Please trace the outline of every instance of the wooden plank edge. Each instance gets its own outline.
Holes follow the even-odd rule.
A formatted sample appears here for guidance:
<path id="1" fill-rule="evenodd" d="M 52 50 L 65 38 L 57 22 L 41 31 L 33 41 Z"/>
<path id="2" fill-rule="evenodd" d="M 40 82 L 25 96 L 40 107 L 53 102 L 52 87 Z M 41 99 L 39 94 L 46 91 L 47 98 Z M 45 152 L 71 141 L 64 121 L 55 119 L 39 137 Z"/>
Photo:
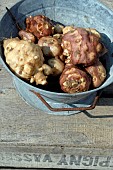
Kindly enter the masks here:
<path id="1" fill-rule="evenodd" d="M 7 147 L 1 148 L 0 146 L 0 167 L 4 167 L 23 168 L 47 168 L 74 169 L 105 169 L 112 170 L 113 168 L 113 149 L 87 148 L 75 148 L 71 147 L 65 148 L 67 147 L 49 146 L 38 146 L 34 147 L 30 147 L 26 148 L 22 147 Z"/>

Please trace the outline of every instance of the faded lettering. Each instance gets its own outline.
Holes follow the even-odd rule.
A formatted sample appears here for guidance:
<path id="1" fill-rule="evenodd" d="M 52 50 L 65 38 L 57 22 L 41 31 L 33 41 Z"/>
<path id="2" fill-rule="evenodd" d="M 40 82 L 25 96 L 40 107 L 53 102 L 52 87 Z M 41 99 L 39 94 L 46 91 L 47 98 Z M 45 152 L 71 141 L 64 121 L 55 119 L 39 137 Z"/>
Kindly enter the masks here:
<path id="1" fill-rule="evenodd" d="M 78 165 L 80 169 L 80 167 L 86 167 L 91 166 L 92 168 L 94 167 L 99 169 L 99 166 L 101 170 L 101 167 L 113 167 L 113 157 L 107 156 L 109 157 L 93 156 L 85 156 L 79 155 L 59 154 L 49 154 L 31 153 L 14 153 L 8 152 L 10 153 L 5 152 L 1 152 L 3 153 L 0 153 L 0 165 L 5 165 L 9 166 L 12 162 L 12 165 L 20 164 L 21 166 L 28 165 L 28 166 L 32 164 L 37 166 L 37 164 L 42 166 L 42 164 L 45 165 L 49 165 L 49 164 L 54 167 L 60 166 L 65 167 L 63 166 L 67 166 L 67 167 L 72 165 L 74 169 L 75 166 L 75 170 L 76 169 Z"/>
<path id="2" fill-rule="evenodd" d="M 47 162 L 52 162 L 50 155 L 45 155 L 43 161 L 44 162 L 49 161 Z"/>
<path id="3" fill-rule="evenodd" d="M 70 159 L 69 164 L 71 165 L 75 164 L 76 165 L 80 165 L 82 157 L 82 156 L 75 157 L 74 155 L 70 155 Z"/>
<path id="4" fill-rule="evenodd" d="M 97 166 L 99 162 L 99 156 L 96 156 L 94 160 L 93 166 Z"/>
<path id="5" fill-rule="evenodd" d="M 68 164 L 66 160 L 66 155 L 62 155 L 60 161 L 56 164 L 60 165 L 65 164 L 63 165 L 68 165 Z"/>
<path id="6" fill-rule="evenodd" d="M 41 154 L 37 155 L 38 154 L 33 154 L 34 158 L 34 159 L 36 162 L 40 162 L 41 156 Z"/>
<path id="7" fill-rule="evenodd" d="M 21 160 L 22 162 L 22 155 L 20 154 L 15 154 L 12 156 L 16 159 L 15 160 L 20 162 Z"/>
<path id="8" fill-rule="evenodd" d="M 85 166 L 91 166 L 93 162 L 93 157 L 89 156 L 85 156 L 87 157 L 83 157 L 83 162 L 81 163 Z"/>
<path id="9" fill-rule="evenodd" d="M 108 167 L 110 163 L 111 157 L 109 157 L 108 155 L 107 160 L 103 161 L 102 160 L 99 164 L 99 166 L 104 167 Z"/>
<path id="10" fill-rule="evenodd" d="M 4 159 L 6 159 L 8 161 L 12 161 L 13 160 L 13 156 L 12 153 L 7 153 L 4 155 Z"/>
<path id="11" fill-rule="evenodd" d="M 24 161 L 28 161 L 28 162 L 32 161 L 32 159 L 31 154 L 24 154 Z"/>

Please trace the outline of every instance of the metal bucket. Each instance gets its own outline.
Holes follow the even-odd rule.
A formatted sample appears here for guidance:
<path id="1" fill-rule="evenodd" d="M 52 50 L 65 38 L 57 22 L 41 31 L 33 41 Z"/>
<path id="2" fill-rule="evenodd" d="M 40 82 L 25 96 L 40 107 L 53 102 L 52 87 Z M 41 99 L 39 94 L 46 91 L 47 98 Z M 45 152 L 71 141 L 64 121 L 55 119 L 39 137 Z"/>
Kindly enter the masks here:
<path id="1" fill-rule="evenodd" d="M 113 59 L 112 55 L 113 51 L 113 43 L 112 45 L 113 37 L 113 12 L 102 4 L 96 0 L 75 0 L 77 1 L 71 0 L 61 0 L 63 1 L 57 0 L 25 0 L 18 3 L 11 8 L 12 13 L 14 14 L 20 24 L 23 28 L 25 27 L 24 22 L 26 16 L 33 15 L 42 14 L 57 22 L 60 22 L 65 25 L 74 25 L 80 27 L 91 27 L 96 29 L 102 34 L 102 38 L 104 43 L 108 50 L 108 52 L 102 59 L 104 64 L 107 71 L 107 77 L 105 82 L 98 88 L 84 92 L 73 94 L 61 93 L 54 91 L 49 90 L 41 89 L 26 82 L 14 75 L 9 68 L 5 62 L 2 46 L 0 51 L 1 55 L 1 60 L 4 66 L 11 74 L 13 78 L 15 87 L 19 93 L 23 97 L 25 101 L 34 107 L 44 111 L 51 114 L 64 115 L 68 115 L 80 112 L 80 111 L 85 110 L 93 109 L 95 106 L 97 100 L 102 89 L 109 85 L 113 82 Z M 17 30 L 11 18 L 7 12 L 3 17 L 0 23 L 0 37 L 13 37 L 17 36 Z"/>

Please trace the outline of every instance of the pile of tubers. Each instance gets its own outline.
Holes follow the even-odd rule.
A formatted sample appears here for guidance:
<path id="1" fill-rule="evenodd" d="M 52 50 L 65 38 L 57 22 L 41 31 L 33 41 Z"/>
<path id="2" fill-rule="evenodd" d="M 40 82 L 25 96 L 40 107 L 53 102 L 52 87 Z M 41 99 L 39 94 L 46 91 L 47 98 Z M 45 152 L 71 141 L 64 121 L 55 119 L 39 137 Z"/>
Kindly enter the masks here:
<path id="1" fill-rule="evenodd" d="M 49 84 L 48 79 L 49 76 L 59 78 L 59 84 L 63 92 L 70 93 L 83 92 L 91 89 L 92 88 L 96 88 L 100 86 L 104 81 L 106 77 L 106 70 L 100 60 L 100 57 L 104 55 L 107 51 L 107 50 L 101 41 L 101 35 L 97 30 L 89 28 L 83 28 L 71 26 L 64 26 L 61 24 L 53 24 L 51 20 L 47 17 L 42 15 L 38 15 L 36 16 L 30 16 L 26 18 L 26 29 L 18 31 L 18 37 L 6 39 L 3 41 L 4 53 L 6 61 L 12 71 L 18 76 L 28 81 L 37 85 L 44 85 Z"/>

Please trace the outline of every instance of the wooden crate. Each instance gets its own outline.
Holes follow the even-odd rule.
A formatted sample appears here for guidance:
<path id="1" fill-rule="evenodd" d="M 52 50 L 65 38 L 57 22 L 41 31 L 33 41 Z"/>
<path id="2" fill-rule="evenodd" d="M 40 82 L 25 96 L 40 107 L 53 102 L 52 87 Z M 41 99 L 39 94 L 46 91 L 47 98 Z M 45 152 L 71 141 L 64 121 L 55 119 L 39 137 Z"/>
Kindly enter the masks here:
<path id="1" fill-rule="evenodd" d="M 95 109 L 90 111 L 84 111 L 80 113 L 69 116 L 57 116 L 48 114 L 38 110 L 30 106 L 26 103 L 22 99 L 17 92 L 14 87 L 12 79 L 8 72 L 4 68 L 0 63 L 0 167 L 31 168 L 48 168 L 81 169 L 113 169 L 113 85 L 111 85 L 105 89 Z M 0 17 L 4 14 L 6 6 L 10 7 L 19 0 L 11 0 L 9 3 L 9 0 L 0 0 Z M 112 0 L 100 0 L 113 9 Z"/>

